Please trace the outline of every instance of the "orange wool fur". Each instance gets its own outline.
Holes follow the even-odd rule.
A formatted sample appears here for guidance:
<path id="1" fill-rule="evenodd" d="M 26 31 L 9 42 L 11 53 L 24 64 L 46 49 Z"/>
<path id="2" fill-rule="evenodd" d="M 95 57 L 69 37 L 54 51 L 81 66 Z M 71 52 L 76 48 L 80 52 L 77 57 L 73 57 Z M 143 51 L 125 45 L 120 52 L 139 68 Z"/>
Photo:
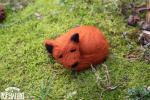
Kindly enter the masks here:
<path id="1" fill-rule="evenodd" d="M 102 63 L 107 57 L 109 52 L 109 46 L 107 41 L 102 32 L 97 28 L 93 26 L 79 26 L 68 31 L 68 32 L 61 36 L 55 39 L 56 40 L 51 40 L 47 39 L 44 43 L 48 53 L 52 54 L 52 55 L 57 62 L 63 65 L 68 69 L 78 71 L 84 70 L 90 67 L 91 64 L 95 65 L 98 64 Z"/>

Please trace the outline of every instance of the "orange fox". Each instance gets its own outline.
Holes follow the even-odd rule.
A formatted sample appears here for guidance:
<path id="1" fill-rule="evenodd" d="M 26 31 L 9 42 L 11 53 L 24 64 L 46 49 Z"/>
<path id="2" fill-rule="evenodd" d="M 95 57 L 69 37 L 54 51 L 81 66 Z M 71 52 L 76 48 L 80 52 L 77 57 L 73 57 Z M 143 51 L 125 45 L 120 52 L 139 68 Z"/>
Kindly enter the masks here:
<path id="1" fill-rule="evenodd" d="M 109 45 L 106 39 L 102 33 L 99 29 L 93 26 L 80 26 L 70 30 L 66 33 L 63 35 L 53 40 L 46 39 L 44 43 L 48 53 L 52 55 L 57 62 L 63 65 L 68 69 L 72 70 L 73 71 L 81 71 L 86 69 L 90 67 L 91 64 L 95 65 L 98 64 L 102 63 L 107 57 L 109 52 Z"/>

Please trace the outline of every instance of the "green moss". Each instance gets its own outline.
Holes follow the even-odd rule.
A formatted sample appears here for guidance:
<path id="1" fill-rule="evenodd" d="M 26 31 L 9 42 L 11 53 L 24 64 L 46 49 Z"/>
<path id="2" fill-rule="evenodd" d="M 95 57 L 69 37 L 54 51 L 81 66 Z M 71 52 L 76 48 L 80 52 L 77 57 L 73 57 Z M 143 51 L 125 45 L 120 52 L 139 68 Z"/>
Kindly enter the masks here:
<path id="1" fill-rule="evenodd" d="M 110 1 L 109 5 L 102 5 L 102 2 L 98 0 L 84 0 L 84 2 L 81 0 L 76 1 L 70 0 L 35 0 L 35 3 L 29 3 L 27 7 L 22 10 L 15 12 L 11 10 L 10 6 L 7 7 L 7 17 L 6 21 L 2 24 L 0 24 L 0 91 L 4 91 L 5 88 L 12 86 L 18 87 L 25 92 L 25 96 L 35 96 L 38 100 L 38 98 L 54 100 L 64 99 L 71 100 L 78 100 L 76 99 L 85 100 L 98 100 L 100 97 L 100 93 L 105 89 L 96 82 L 96 78 L 93 72 L 89 70 L 79 73 L 77 79 L 73 79 L 69 71 L 65 69 L 59 64 L 53 62 L 53 60 L 50 60 L 46 53 L 43 43 L 45 38 L 54 38 L 64 33 L 68 30 L 78 25 L 93 25 L 99 27 L 104 33 L 108 39 L 110 44 L 110 56 L 106 63 L 109 67 L 112 83 L 115 85 L 119 85 L 119 87 L 113 91 L 108 91 L 104 92 L 102 97 L 106 100 L 120 100 L 124 99 L 129 88 L 136 86 L 149 85 L 150 81 L 150 67 L 147 63 L 143 61 L 137 60 L 130 62 L 124 56 L 130 51 L 134 50 L 140 46 L 133 40 L 130 40 L 130 45 L 121 35 L 122 32 L 129 32 L 134 29 L 127 26 L 124 20 L 122 15 L 120 15 L 120 10 L 116 7 L 117 2 L 113 1 L 114 2 Z M 100 77 L 104 78 L 104 70 L 99 66 L 96 71 L 99 72 Z M 38 20 L 34 13 L 38 12 L 41 16 L 41 19 Z"/>

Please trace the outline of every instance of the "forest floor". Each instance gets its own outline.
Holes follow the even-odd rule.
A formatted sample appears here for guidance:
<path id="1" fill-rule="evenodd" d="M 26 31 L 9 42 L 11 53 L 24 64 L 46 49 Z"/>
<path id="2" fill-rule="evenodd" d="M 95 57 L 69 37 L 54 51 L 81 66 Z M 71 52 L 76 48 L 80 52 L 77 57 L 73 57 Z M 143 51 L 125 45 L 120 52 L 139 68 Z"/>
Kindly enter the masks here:
<path id="1" fill-rule="evenodd" d="M 8 87 L 19 87 L 25 94 L 25 98 L 32 97 L 36 99 L 47 100 L 99 100 L 101 97 L 104 100 L 125 100 L 128 94 L 128 89 L 136 87 L 145 86 L 150 85 L 150 67 L 146 60 L 145 61 L 142 57 L 143 52 L 136 38 L 131 35 L 138 28 L 134 28 L 127 25 L 123 15 L 120 12 L 120 10 L 117 5 L 117 0 L 109 0 L 106 4 L 98 0 L 93 0 L 91 3 L 90 0 L 75 0 L 77 1 L 69 0 L 33 0 L 27 3 L 15 5 L 17 6 L 7 4 L 6 9 L 7 17 L 5 21 L 0 25 L 0 91 L 4 91 Z M 76 80 L 71 76 L 70 71 L 66 69 L 61 65 L 57 63 L 48 57 L 45 48 L 43 44 L 44 39 L 49 38 L 55 38 L 64 33 L 70 29 L 79 25 L 91 25 L 95 26 L 99 28 L 103 31 L 109 42 L 110 46 L 110 53 L 109 57 L 105 63 L 108 67 L 112 84 L 113 86 L 117 86 L 117 88 L 113 90 L 107 90 L 100 84 L 105 84 L 105 75 L 104 70 L 102 65 L 98 65 L 95 72 L 90 69 L 85 71 L 78 74 Z M 125 38 L 122 33 L 127 33 L 127 37 Z"/>

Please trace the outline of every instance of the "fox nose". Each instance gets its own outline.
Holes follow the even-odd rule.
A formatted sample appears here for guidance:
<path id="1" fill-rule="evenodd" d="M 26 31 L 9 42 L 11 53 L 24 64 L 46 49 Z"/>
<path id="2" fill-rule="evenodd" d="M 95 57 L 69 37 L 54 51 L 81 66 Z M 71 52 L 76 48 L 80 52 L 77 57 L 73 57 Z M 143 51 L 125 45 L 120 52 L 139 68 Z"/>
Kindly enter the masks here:
<path id="1" fill-rule="evenodd" d="M 79 63 L 77 62 L 75 63 L 70 67 L 73 69 L 77 67 Z"/>

